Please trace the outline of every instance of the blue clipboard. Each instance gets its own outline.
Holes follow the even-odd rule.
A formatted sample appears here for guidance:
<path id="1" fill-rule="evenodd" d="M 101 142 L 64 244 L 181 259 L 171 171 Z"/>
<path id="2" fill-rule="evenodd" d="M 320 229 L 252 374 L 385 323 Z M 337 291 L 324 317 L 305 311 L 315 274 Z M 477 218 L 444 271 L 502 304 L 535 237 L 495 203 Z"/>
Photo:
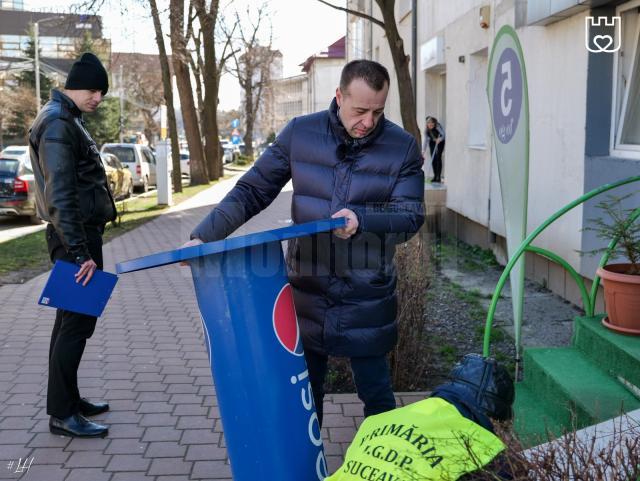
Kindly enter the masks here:
<path id="1" fill-rule="evenodd" d="M 117 275 L 96 269 L 92 278 L 86 286 L 76 282 L 74 275 L 79 271 L 79 265 L 63 261 L 56 261 L 45 286 L 38 300 L 38 304 L 62 309 L 92 316 L 99 317 L 106 306 L 118 279 Z"/>

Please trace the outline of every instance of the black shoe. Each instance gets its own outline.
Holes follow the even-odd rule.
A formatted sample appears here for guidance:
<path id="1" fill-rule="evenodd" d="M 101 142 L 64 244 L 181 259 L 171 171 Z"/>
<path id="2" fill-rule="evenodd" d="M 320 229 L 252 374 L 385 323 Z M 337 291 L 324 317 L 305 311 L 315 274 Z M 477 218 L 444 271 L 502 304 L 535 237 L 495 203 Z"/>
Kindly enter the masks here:
<path id="1" fill-rule="evenodd" d="M 90 421 L 79 414 L 74 414 L 64 419 L 60 419 L 53 416 L 50 417 L 49 426 L 50 432 L 54 434 L 72 437 L 78 437 L 89 438 L 98 437 L 105 438 L 108 434 L 108 427 Z"/>
<path id="2" fill-rule="evenodd" d="M 85 398 L 81 398 L 79 404 L 79 413 L 85 416 L 94 416 L 105 412 L 109 410 L 109 404 L 104 402 L 96 403 L 91 402 Z"/>

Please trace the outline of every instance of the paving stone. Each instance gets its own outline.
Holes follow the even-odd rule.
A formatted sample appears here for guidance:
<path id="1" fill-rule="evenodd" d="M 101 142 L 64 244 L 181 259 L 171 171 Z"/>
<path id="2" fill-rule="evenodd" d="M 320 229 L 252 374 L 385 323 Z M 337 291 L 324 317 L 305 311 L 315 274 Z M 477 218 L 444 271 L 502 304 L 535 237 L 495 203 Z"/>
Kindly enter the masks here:
<path id="1" fill-rule="evenodd" d="M 231 479 L 231 467 L 223 461 L 195 461 L 191 475 L 192 479 Z"/>
<path id="2" fill-rule="evenodd" d="M 167 413 L 155 413 L 153 414 L 147 414 L 143 415 L 138 425 L 143 427 L 160 426 L 174 426 L 179 418 Z"/>
<path id="3" fill-rule="evenodd" d="M 70 470 L 64 469 L 60 466 L 44 465 L 40 465 L 32 464 L 27 473 L 23 477 L 24 481 L 63 481 L 70 472 Z M 85 478 L 85 481 L 89 479 L 92 478 Z"/>
<path id="4" fill-rule="evenodd" d="M 71 438 L 63 436 L 54 435 L 48 432 L 46 433 L 37 433 L 33 438 L 27 445 L 27 446 L 35 448 L 40 447 L 60 447 L 64 448 L 71 442 Z"/>
<path id="5" fill-rule="evenodd" d="M 138 424 L 143 415 L 137 413 L 133 411 L 109 411 L 106 415 L 104 421 L 108 424 L 117 424 L 121 423 L 128 424 Z"/>
<path id="6" fill-rule="evenodd" d="M 12 429 L 10 430 L 3 430 L 0 437 L 0 444 L 22 444 L 26 445 L 31 441 L 34 436 L 34 434 L 24 430 L 25 429 Z"/>
<path id="7" fill-rule="evenodd" d="M 173 457 L 184 457 L 185 452 L 187 451 L 187 447 L 181 445 L 176 442 L 151 442 L 145 454 L 145 457 L 150 458 Z M 188 457 L 184 459 L 189 460 Z"/>
<path id="8" fill-rule="evenodd" d="M 354 437 L 356 431 L 356 427 L 346 428 L 339 427 L 335 428 L 328 428 L 330 442 L 336 442 L 340 443 L 345 442 L 350 442 Z"/>
<path id="9" fill-rule="evenodd" d="M 342 454 L 338 455 L 327 455 L 326 458 L 327 464 L 327 468 L 329 473 L 333 473 L 337 471 L 338 469 L 342 464 L 343 458 Z"/>
<path id="10" fill-rule="evenodd" d="M 180 404 L 176 406 L 173 412 L 173 416 L 190 416 L 207 415 L 209 409 L 205 406 L 201 406 L 194 404 Z"/>
<path id="11" fill-rule="evenodd" d="M 175 394 L 170 397 L 169 404 L 195 404 L 200 405 L 204 402 L 202 396 L 192 394 Z"/>
<path id="12" fill-rule="evenodd" d="M 323 427 L 329 428 L 344 427 L 354 427 L 355 425 L 354 421 L 352 417 L 348 417 L 341 414 L 323 414 Z"/>
<path id="13" fill-rule="evenodd" d="M 109 426 L 109 439 L 132 438 L 139 439 L 143 436 L 144 432 L 144 428 L 139 426 L 136 424 L 113 424 Z"/>
<path id="14" fill-rule="evenodd" d="M 171 427 L 150 427 L 147 428 L 143 437 L 142 436 L 142 441 L 154 442 L 167 441 L 177 441 L 181 438 L 183 431 L 177 430 Z"/>
<path id="15" fill-rule="evenodd" d="M 176 429 L 201 429 L 204 427 L 213 427 L 215 423 L 210 419 L 204 416 L 179 416 L 178 421 L 176 425 Z"/>
<path id="16" fill-rule="evenodd" d="M 148 473 L 154 475 L 171 475 L 190 474 L 192 467 L 192 463 L 188 462 L 184 462 L 182 458 L 161 458 L 152 460 Z"/>
<path id="17" fill-rule="evenodd" d="M 111 473 L 106 473 L 100 469 L 90 468 L 77 468 L 71 470 L 69 475 L 64 481 L 109 481 L 111 477 Z"/>
<path id="18" fill-rule="evenodd" d="M 103 451 L 107 447 L 110 442 L 109 438 L 73 438 L 68 445 L 66 449 L 70 451 Z"/>
<path id="19" fill-rule="evenodd" d="M 348 417 L 359 416 L 363 416 L 363 404 L 359 402 L 357 403 L 348 403 L 335 406 L 342 406 L 341 413 L 344 416 Z"/>
<path id="20" fill-rule="evenodd" d="M 118 454 L 113 456 L 105 469 L 107 471 L 124 471 L 129 472 L 142 471 L 146 471 L 151 462 L 149 459 L 145 459 L 142 455 L 130 454 Z"/>
<path id="21" fill-rule="evenodd" d="M 181 440 L 181 444 L 218 444 L 220 440 L 220 434 L 213 431 L 209 429 L 191 429 L 185 430 Z"/>
<path id="22" fill-rule="evenodd" d="M 105 450 L 105 454 L 132 454 L 136 453 L 143 454 L 147 448 L 148 444 L 141 442 L 137 439 L 112 439 Z"/>
<path id="23" fill-rule="evenodd" d="M 174 411 L 174 406 L 170 404 L 163 402 L 141 402 L 137 412 L 141 414 L 156 413 L 168 413 Z"/>
<path id="24" fill-rule="evenodd" d="M 227 460 L 227 453 L 226 449 L 213 445 L 208 444 L 204 445 L 189 445 L 185 459 L 186 461 L 198 461 L 202 460 L 206 461 L 213 460 Z"/>
<path id="25" fill-rule="evenodd" d="M 171 395 L 162 392 L 152 391 L 148 392 L 139 392 L 135 400 L 140 403 L 143 402 L 166 402 L 170 399 Z"/>
<path id="26" fill-rule="evenodd" d="M 115 472 L 112 477 L 110 481 L 154 481 L 159 478 L 152 476 L 147 476 L 146 474 L 139 472 L 135 472 L 121 473 Z"/>
<path id="27" fill-rule="evenodd" d="M 64 465 L 67 468 L 97 467 L 105 467 L 108 463 L 111 457 L 110 455 L 106 455 L 101 451 L 74 451 Z"/>
<path id="28" fill-rule="evenodd" d="M 0 430 L 20 429 L 25 430 L 31 430 L 37 421 L 29 417 L 6 417 L 0 421 Z"/>

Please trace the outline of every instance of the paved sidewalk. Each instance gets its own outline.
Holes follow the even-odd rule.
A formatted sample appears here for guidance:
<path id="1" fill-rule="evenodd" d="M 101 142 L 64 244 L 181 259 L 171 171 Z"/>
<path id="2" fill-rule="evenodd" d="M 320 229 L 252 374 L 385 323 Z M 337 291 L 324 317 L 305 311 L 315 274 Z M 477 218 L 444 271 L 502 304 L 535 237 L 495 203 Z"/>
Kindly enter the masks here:
<path id="1" fill-rule="evenodd" d="M 202 335 L 202 329 L 189 270 L 174 265 L 122 276 L 107 309 L 86 349 L 79 373 L 81 394 L 92 399 L 105 399 L 111 403 L 111 411 L 95 418 L 110 425 L 110 436 L 104 439 L 75 440 L 49 434 L 45 406 L 48 344 L 54 316 L 54 310 L 35 305 L 48 274 L 43 274 L 22 285 L 0 286 L 0 479 L 20 479 L 30 481 L 139 481 L 217 480 L 231 479 L 217 403 Z M 217 184 L 155 220 L 108 243 L 104 248 L 105 270 L 114 272 L 116 262 L 179 247 L 195 225 L 237 180 L 237 176 Z M 326 400 L 323 433 L 330 472 L 337 468 L 361 418 L 362 407 L 355 395 L 329 395 Z M 244 233 L 282 227 L 289 222 L 290 190 L 285 190 L 272 205 L 237 232 Z M 419 394 L 398 395 L 401 404 L 422 398 Z M 17 463 L 32 460 L 29 470 L 20 474 Z"/>

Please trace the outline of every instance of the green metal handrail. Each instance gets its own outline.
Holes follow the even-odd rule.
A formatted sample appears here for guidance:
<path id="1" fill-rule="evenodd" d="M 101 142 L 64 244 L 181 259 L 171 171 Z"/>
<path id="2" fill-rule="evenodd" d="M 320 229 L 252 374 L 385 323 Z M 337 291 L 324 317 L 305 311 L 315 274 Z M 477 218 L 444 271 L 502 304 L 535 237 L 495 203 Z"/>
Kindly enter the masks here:
<path id="1" fill-rule="evenodd" d="M 535 253 L 544 256 L 562 266 L 572 277 L 576 281 L 582 297 L 583 305 L 583 309 L 588 312 L 590 305 L 590 299 L 583 279 L 570 264 L 558 255 L 550 251 L 534 246 L 526 246 L 526 251 Z M 590 316 L 594 314 L 586 314 Z"/>
<path id="2" fill-rule="evenodd" d="M 606 250 L 599 263 L 599 267 L 604 267 L 607 263 L 614 249 L 619 242 L 620 236 L 617 236 L 611 240 Z M 598 288 L 600 283 L 600 277 L 597 273 L 594 278 L 591 290 L 590 305 L 589 305 L 591 314 L 592 316 L 594 311 Z M 634 222 L 640 215 L 640 207 L 639 207 L 633 211 L 628 218 L 625 224 L 628 226 Z"/>
<path id="3" fill-rule="evenodd" d="M 523 254 L 530 246 L 531 242 L 536 239 L 541 232 L 563 215 L 577 206 L 602 193 L 629 183 L 640 181 L 640 176 L 634 176 L 610 184 L 606 184 L 585 194 L 556 212 L 535 229 L 520 245 L 508 262 L 498 282 L 491 301 L 487 315 L 485 329 L 483 348 L 483 356 L 489 356 L 491 331 L 497 305 L 502 291 L 509 275 L 514 266 Z M 520 359 L 520 346 L 516 346 L 516 369 Z M 589 299 L 588 307 L 592 311 L 593 299 Z M 607 252 L 610 254 L 610 247 Z"/>

